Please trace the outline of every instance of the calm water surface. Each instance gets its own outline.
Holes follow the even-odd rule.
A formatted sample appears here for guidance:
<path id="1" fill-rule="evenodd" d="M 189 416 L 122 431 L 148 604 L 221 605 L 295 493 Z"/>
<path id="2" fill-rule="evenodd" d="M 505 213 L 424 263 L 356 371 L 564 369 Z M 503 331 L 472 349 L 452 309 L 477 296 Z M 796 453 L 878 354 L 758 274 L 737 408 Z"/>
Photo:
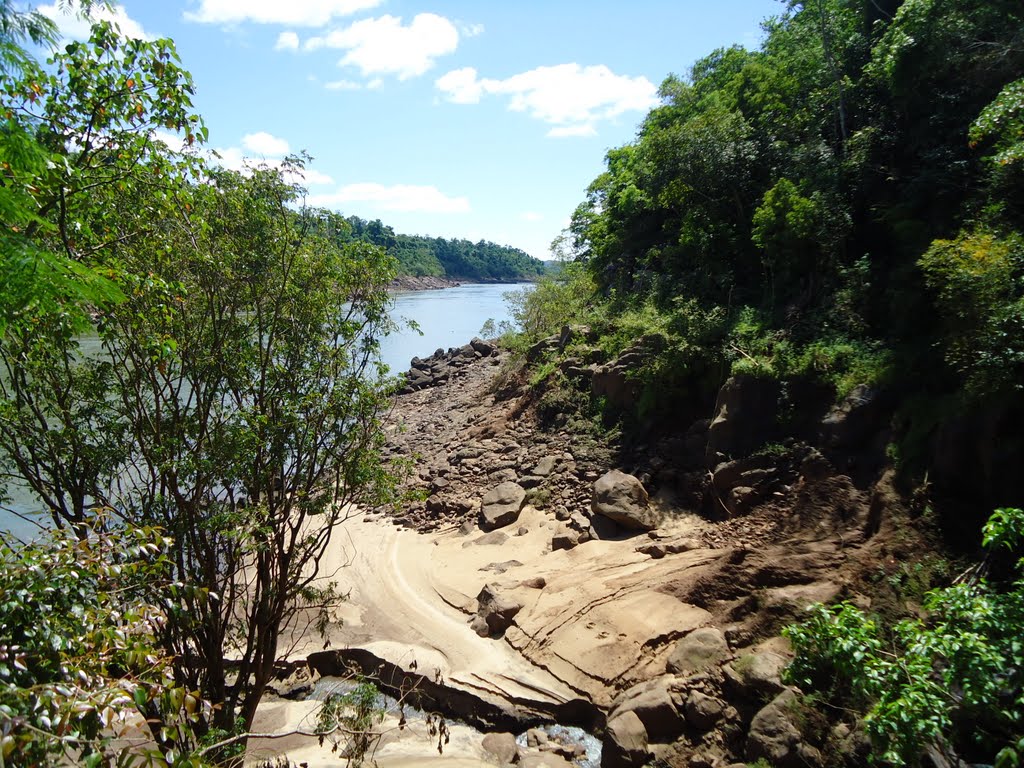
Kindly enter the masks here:
<path id="1" fill-rule="evenodd" d="M 404 373 L 413 357 L 428 357 L 437 349 L 461 346 L 480 334 L 481 328 L 488 319 L 493 319 L 496 324 L 512 320 L 502 295 L 509 291 L 520 289 L 530 284 L 473 284 L 439 290 L 396 293 L 393 317 L 404 327 L 382 341 L 382 359 L 393 374 Z M 9 530 L 20 538 L 31 538 L 39 528 L 0 508 L 0 529 Z M 12 489 L 10 508 L 22 514 L 30 514 L 36 507 L 32 495 L 23 489 Z M 83 345 L 90 353 L 94 345 L 98 351 L 98 341 L 86 340 Z M 415 321 L 419 326 L 419 332 L 406 327 L 405 320 Z"/>

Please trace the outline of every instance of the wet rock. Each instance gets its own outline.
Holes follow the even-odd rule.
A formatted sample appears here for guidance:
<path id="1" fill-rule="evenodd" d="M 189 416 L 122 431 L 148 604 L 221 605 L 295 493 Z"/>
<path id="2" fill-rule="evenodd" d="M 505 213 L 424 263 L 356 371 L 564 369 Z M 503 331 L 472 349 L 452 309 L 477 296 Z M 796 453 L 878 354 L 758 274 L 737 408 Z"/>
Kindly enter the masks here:
<path id="1" fill-rule="evenodd" d="M 543 753 L 523 756 L 519 764 L 520 768 L 578 768 L 575 763 L 571 762 L 560 755 L 548 752 L 541 752 Z"/>
<path id="2" fill-rule="evenodd" d="M 533 748 L 538 748 L 548 743 L 549 738 L 546 732 L 537 728 L 531 728 L 526 733 L 526 738 L 527 746 Z"/>
<path id="3" fill-rule="evenodd" d="M 515 482 L 507 481 L 501 483 L 490 491 L 485 494 L 481 503 L 480 524 L 483 529 L 488 531 L 508 525 L 516 521 L 525 502 L 526 491 Z"/>
<path id="4" fill-rule="evenodd" d="M 722 662 L 730 656 L 729 646 L 722 632 L 714 627 L 697 628 L 678 642 L 669 657 L 667 663 L 668 672 L 683 675 L 698 672 Z"/>
<path id="5" fill-rule="evenodd" d="M 519 761 L 520 754 L 514 735 L 510 733 L 489 733 L 483 737 L 482 746 L 483 750 L 497 760 L 500 765 L 510 765 Z"/>
<path id="6" fill-rule="evenodd" d="M 639 480 L 635 477 L 617 470 L 611 470 L 603 475 L 593 484 L 592 509 L 594 513 L 607 517 L 626 528 L 638 530 L 653 530 L 656 526 L 656 520 L 648 502 L 648 494 Z"/>
<path id="7" fill-rule="evenodd" d="M 649 759 L 648 738 L 646 729 L 636 713 L 628 711 L 614 717 L 608 723 L 603 744 L 601 768 L 635 768 L 645 765 Z"/>

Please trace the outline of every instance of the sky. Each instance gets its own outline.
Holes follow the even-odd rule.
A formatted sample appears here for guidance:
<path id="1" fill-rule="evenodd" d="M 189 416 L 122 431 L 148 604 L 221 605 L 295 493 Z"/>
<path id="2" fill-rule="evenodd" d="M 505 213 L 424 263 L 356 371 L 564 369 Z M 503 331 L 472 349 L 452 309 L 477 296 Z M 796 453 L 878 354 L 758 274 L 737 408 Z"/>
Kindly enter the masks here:
<path id="1" fill-rule="evenodd" d="M 313 156 L 304 178 L 309 203 L 388 224 L 398 233 L 485 240 L 516 246 L 539 258 L 548 258 L 550 242 L 564 229 L 591 181 L 603 171 L 606 151 L 632 141 L 647 111 L 658 104 L 657 88 L 670 72 L 684 77 L 695 60 L 722 46 L 737 44 L 756 49 L 762 38 L 761 21 L 784 10 L 779 0 L 329 0 L 124 0 L 101 14 L 116 22 L 125 35 L 144 38 L 171 37 L 197 86 L 194 102 L 209 131 L 209 144 L 229 167 L 242 168 L 244 160 L 272 163 L 301 149 Z M 55 19 L 65 37 L 84 37 L 89 27 L 79 19 L 59 12 L 57 0 L 38 9 Z"/>

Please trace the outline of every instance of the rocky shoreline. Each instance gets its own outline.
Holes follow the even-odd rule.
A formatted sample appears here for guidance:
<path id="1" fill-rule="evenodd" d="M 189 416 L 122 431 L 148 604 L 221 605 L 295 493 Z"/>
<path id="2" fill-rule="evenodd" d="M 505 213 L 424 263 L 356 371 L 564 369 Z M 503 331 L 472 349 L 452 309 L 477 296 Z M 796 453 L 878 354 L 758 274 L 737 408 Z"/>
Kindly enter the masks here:
<path id="1" fill-rule="evenodd" d="M 429 678 L 430 707 L 490 729 L 515 730 L 557 720 L 585 725 L 603 740 L 602 766 L 679 765 L 714 768 L 763 758 L 778 766 L 824 765 L 826 754 L 855 762 L 863 756 L 864 734 L 846 725 L 806 732 L 808 719 L 818 722 L 781 678 L 789 648 L 777 632 L 812 603 L 840 597 L 868 602 L 861 590 L 866 570 L 881 568 L 894 554 L 884 521 L 901 503 L 888 474 L 857 480 L 835 468 L 842 457 L 825 446 L 864 414 L 855 403 L 823 417 L 822 446 L 796 443 L 772 455 L 720 461 L 706 450 L 710 438 L 721 449 L 729 434 L 746 435 L 758 417 L 741 382 L 727 382 L 714 412 L 678 437 L 713 467 L 702 471 L 666 457 L 678 441 L 626 455 L 616 443 L 563 428 L 541 427 L 531 389 L 494 343 L 478 340 L 414 361 L 391 413 L 387 453 L 412 467 L 405 484 L 411 500 L 397 511 L 379 510 L 350 525 L 353 602 L 359 611 L 329 639 L 330 649 L 308 657 L 322 674 L 338 673 L 345 659 L 363 659 L 362 668 L 388 669 L 391 678 Z M 571 765 L 573 755 L 508 744 L 497 756 L 472 738 L 468 764 Z"/>
<path id="2" fill-rule="evenodd" d="M 423 276 L 403 275 L 397 277 L 389 283 L 388 288 L 389 292 L 401 292 L 444 289 L 462 285 L 462 281 L 436 276 Z"/>

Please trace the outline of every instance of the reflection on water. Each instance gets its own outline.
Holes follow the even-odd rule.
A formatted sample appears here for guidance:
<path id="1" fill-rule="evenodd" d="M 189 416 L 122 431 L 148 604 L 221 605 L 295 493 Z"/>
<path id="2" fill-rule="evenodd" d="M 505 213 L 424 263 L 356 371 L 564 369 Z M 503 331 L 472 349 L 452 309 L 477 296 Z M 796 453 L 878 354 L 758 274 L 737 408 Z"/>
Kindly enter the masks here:
<path id="1" fill-rule="evenodd" d="M 403 326 L 395 333 L 382 341 L 381 358 L 394 375 L 408 370 L 410 361 L 414 356 L 427 357 L 437 349 L 461 346 L 480 333 L 481 326 L 490 318 L 497 323 L 512 320 L 502 296 L 505 292 L 519 289 L 527 285 L 471 284 L 447 289 L 396 294 L 392 315 Z M 31 538 L 39 531 L 38 527 L 4 509 L 0 509 L 0 529 L 9 530 L 20 538 Z M 15 512 L 31 517 L 37 506 L 31 493 L 25 487 L 8 487 L 11 498 L 8 507 Z M 82 356 L 89 357 L 102 354 L 98 338 L 94 336 L 81 339 Z M 412 330 L 404 324 L 409 319 L 419 324 L 420 333 Z"/>

